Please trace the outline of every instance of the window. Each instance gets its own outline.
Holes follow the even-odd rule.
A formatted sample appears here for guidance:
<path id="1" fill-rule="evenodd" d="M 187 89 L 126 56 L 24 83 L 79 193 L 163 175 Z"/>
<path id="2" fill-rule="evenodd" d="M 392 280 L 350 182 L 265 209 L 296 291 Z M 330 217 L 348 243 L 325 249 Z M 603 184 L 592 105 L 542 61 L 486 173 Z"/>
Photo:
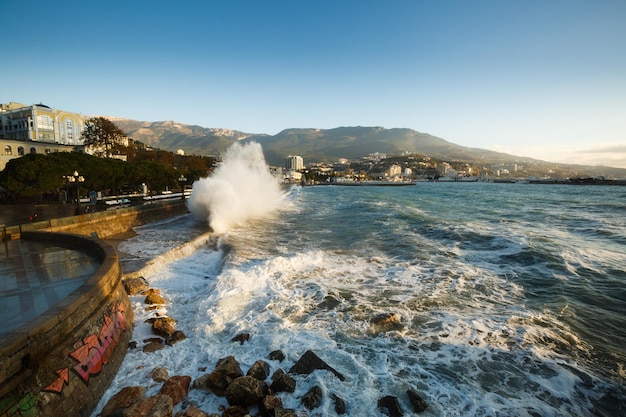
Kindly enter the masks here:
<path id="1" fill-rule="evenodd" d="M 71 120 L 67 120 L 66 122 L 66 126 L 67 138 L 69 141 L 73 140 L 74 136 L 74 132 L 73 121 Z"/>
<path id="2" fill-rule="evenodd" d="M 36 154 L 37 152 L 36 153 L 36 148 L 32 147 L 30 149 L 30 154 Z"/>
<path id="3" fill-rule="evenodd" d="M 4 154 L 7 155 L 12 155 L 12 147 L 8 145 L 7 144 L 4 148 Z"/>
<path id="4" fill-rule="evenodd" d="M 25 147 L 19 146 L 17 150 L 18 151 L 18 155 L 20 156 L 24 156 L 25 151 L 24 148 Z"/>
<path id="5" fill-rule="evenodd" d="M 52 117 L 45 115 L 37 115 L 37 125 L 39 129 L 54 130 L 54 126 Z"/>

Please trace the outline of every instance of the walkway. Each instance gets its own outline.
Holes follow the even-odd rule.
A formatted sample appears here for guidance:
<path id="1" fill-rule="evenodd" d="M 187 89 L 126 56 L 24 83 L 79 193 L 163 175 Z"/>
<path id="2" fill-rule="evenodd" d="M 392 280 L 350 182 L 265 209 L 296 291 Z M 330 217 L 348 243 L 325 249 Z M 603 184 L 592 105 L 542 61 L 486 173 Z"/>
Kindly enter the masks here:
<path id="1" fill-rule="evenodd" d="M 79 250 L 24 240 L 14 240 L 0 243 L 0 307 L 0 335 L 5 334 L 34 319 L 52 307 L 79 287 L 100 267 L 100 262 L 95 258 Z"/>

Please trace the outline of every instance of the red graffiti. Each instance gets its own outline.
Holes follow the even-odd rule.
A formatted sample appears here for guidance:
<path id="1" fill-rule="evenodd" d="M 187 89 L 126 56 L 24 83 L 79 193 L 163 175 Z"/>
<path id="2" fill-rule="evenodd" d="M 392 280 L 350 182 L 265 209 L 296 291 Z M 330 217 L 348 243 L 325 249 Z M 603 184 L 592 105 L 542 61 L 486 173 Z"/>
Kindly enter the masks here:
<path id="1" fill-rule="evenodd" d="M 109 361 L 118 344 L 122 334 L 126 329 L 126 324 L 124 316 L 124 307 L 120 302 L 117 307 L 113 307 L 110 314 L 103 316 L 103 323 L 98 334 L 92 334 L 82 339 L 82 345 L 68 355 L 78 363 L 72 369 L 81 379 L 87 385 L 91 376 L 96 376 Z M 65 384 L 69 384 L 69 368 L 64 368 L 56 371 L 59 376 L 54 382 L 44 389 L 44 391 L 60 394 L 63 390 Z"/>
<path id="2" fill-rule="evenodd" d="M 68 368 L 64 368 L 56 371 L 59 376 L 55 381 L 44 389 L 44 391 L 57 393 L 59 394 L 63 391 L 64 385 L 69 383 L 69 372 Z"/>

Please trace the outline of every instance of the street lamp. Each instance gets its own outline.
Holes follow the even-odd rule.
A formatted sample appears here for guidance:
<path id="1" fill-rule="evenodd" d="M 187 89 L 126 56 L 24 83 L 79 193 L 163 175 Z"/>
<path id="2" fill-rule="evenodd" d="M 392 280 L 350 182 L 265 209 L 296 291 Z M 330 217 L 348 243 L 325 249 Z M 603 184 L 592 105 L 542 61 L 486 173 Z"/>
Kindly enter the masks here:
<path id="1" fill-rule="evenodd" d="M 80 200 L 79 191 L 79 184 L 85 181 L 85 178 L 78 173 L 78 171 L 73 171 L 75 172 L 71 175 L 66 176 L 66 177 L 69 182 L 76 183 L 76 201 L 77 205 L 76 209 L 75 214 L 80 214 L 81 212 Z"/>
<path id="2" fill-rule="evenodd" d="M 182 175 L 178 178 L 178 180 L 181 186 L 182 194 L 182 199 L 185 200 L 185 185 L 187 181 L 187 179 L 184 175 L 180 174 Z"/>

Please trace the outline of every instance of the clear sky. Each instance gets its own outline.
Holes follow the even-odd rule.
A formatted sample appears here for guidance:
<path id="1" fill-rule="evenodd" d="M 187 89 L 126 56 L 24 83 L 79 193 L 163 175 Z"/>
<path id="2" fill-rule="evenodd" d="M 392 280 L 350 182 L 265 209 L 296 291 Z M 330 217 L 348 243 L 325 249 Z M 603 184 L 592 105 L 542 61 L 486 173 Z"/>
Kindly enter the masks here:
<path id="1" fill-rule="evenodd" d="M 444 138 L 456 144 L 499 151 L 551 161 L 626 166 L 626 0 L 376 0 L 266 0 L 182 1 L 134 0 L 44 1 L 0 0 L 3 38 L 0 56 L 0 102 L 43 103 L 54 108 L 92 115 L 118 116 L 147 121 L 173 120 L 187 124 L 273 134 L 287 128 L 328 128 L 359 125 L 410 128 Z"/>

